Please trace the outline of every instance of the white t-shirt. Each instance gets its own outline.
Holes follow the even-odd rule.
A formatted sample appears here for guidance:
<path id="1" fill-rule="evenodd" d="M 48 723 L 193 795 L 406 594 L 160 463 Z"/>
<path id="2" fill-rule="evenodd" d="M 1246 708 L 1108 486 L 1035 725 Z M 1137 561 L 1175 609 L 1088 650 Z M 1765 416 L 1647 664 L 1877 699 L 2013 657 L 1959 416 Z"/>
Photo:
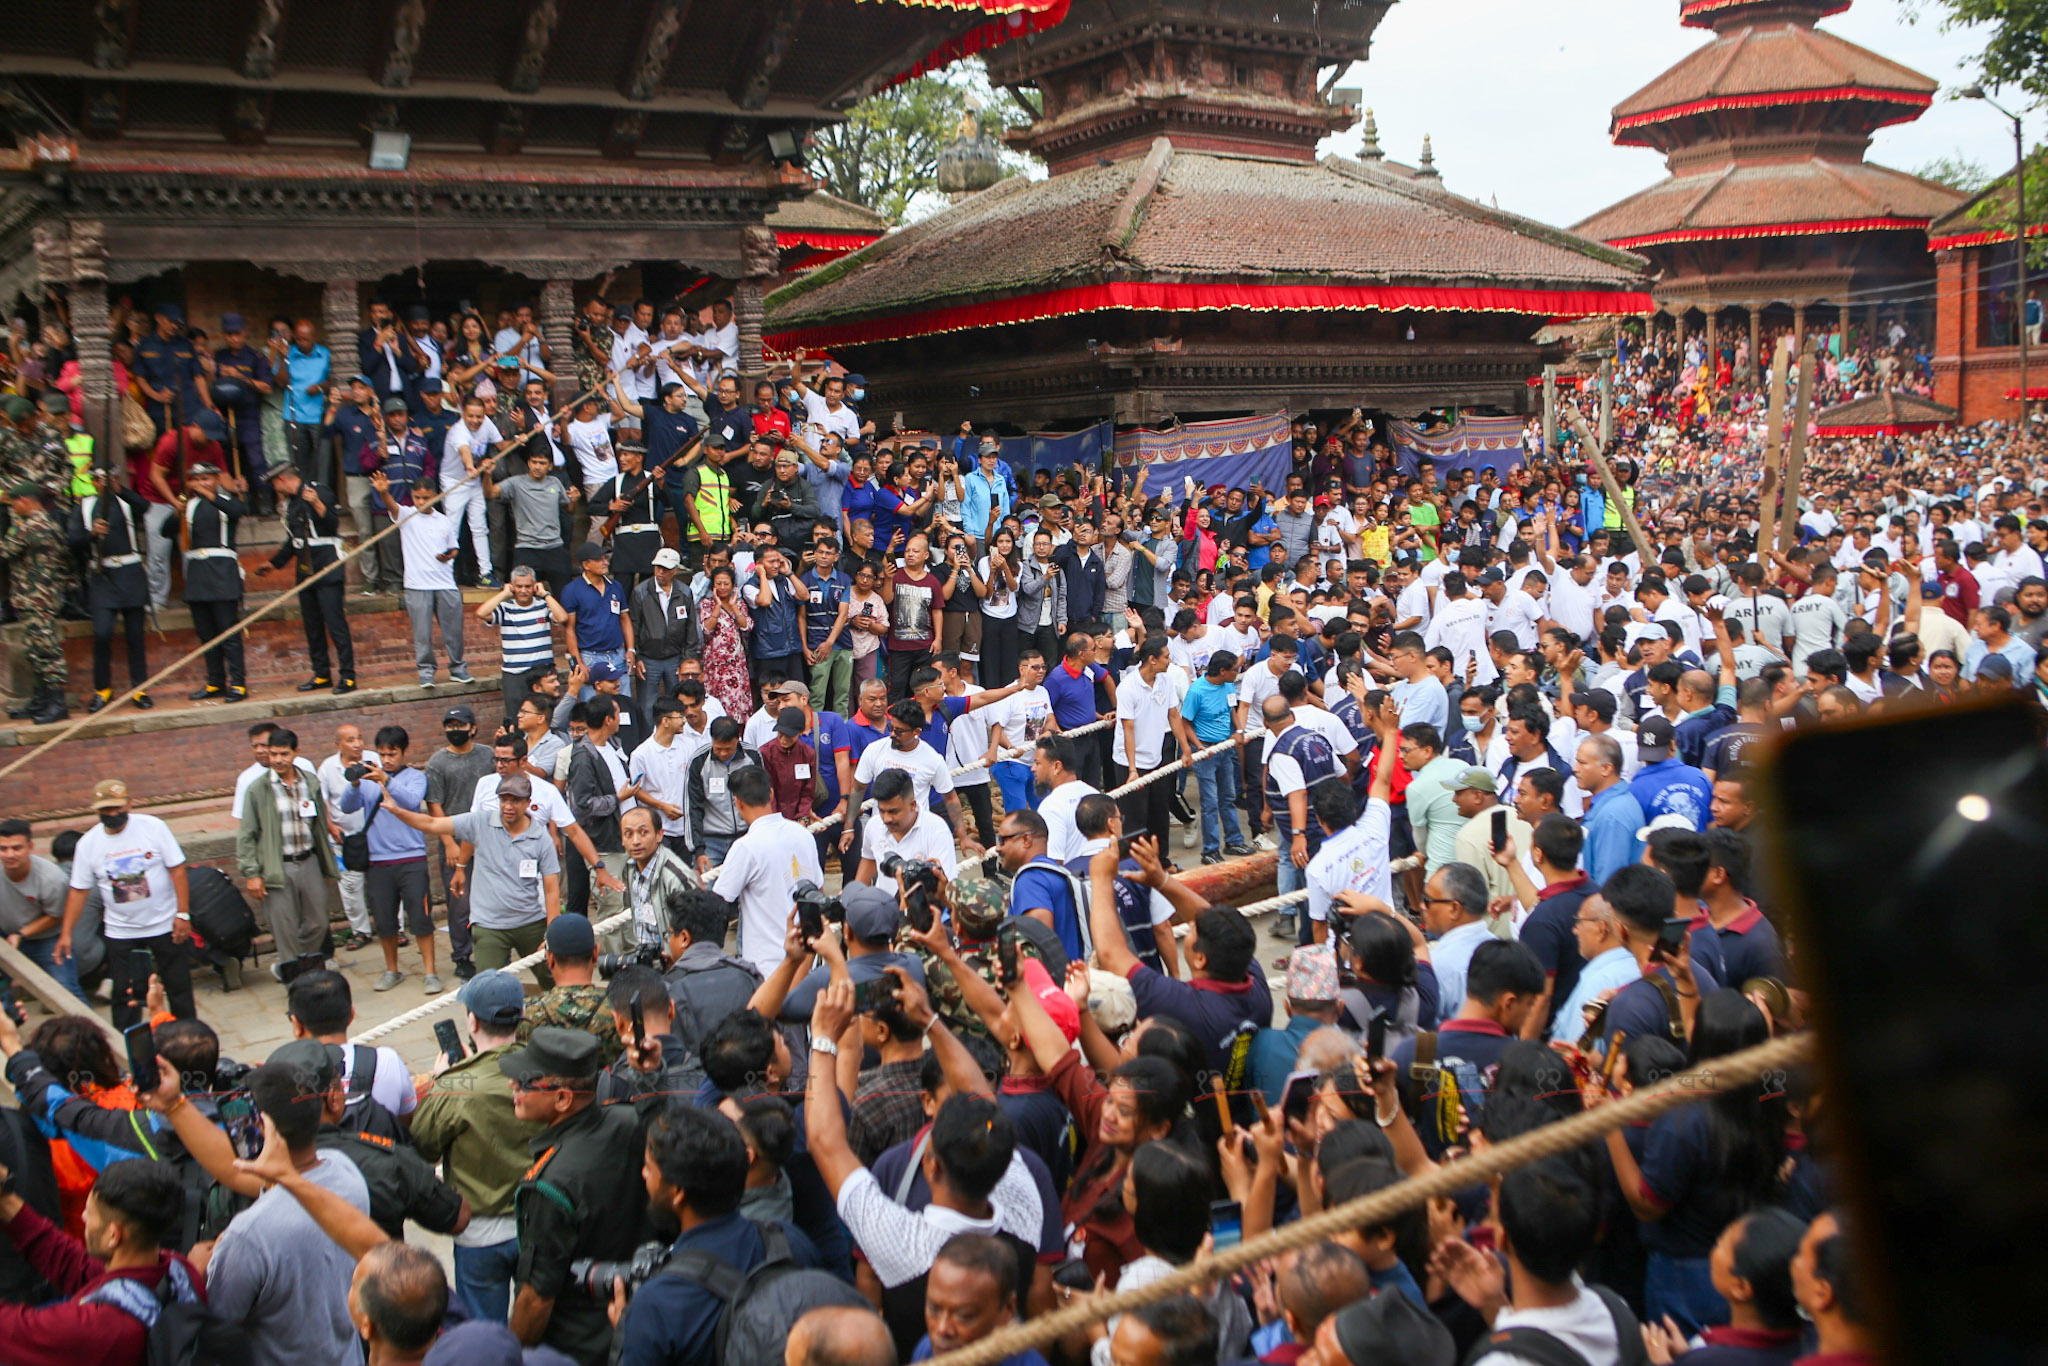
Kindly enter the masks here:
<path id="1" fill-rule="evenodd" d="M 392 1047 L 378 1045 L 374 1050 L 375 1060 L 370 1089 L 371 1096 L 394 1115 L 410 1114 L 417 1106 L 417 1094 L 408 1065 Z M 345 1086 L 352 1080 L 355 1063 L 355 1047 L 343 1044 L 342 1072 Z"/>
<path id="2" fill-rule="evenodd" d="M 950 721 L 945 759 L 953 770 L 979 764 L 987 755 L 992 724 L 1000 707 L 972 706 Z M 986 785 L 990 780 L 988 767 L 971 767 L 969 772 L 954 775 L 955 786 Z M 984 690 L 969 682 L 960 697 L 970 699 Z"/>
<path id="3" fill-rule="evenodd" d="M 552 783 L 528 773 L 526 777 L 531 785 L 532 795 L 528 808 L 530 819 L 551 826 L 558 831 L 576 823 L 574 815 L 562 794 Z M 496 810 L 500 775 L 494 772 L 480 778 L 475 789 L 470 813 L 483 816 Z"/>
<path id="4" fill-rule="evenodd" d="M 1234 620 L 1235 600 L 1229 593 L 1219 591 L 1213 595 L 1204 612 L 1204 621 L 1212 628 L 1220 628 L 1228 625 Z"/>
<path id="5" fill-rule="evenodd" d="M 612 418 L 610 413 L 601 413 L 589 423 L 573 419 L 566 425 L 569 442 L 579 461 L 585 494 L 592 494 L 600 485 L 614 478 L 619 471 L 611 435 Z"/>
<path id="6" fill-rule="evenodd" d="M 401 505 L 394 517 L 400 528 L 404 567 L 403 586 L 410 591 L 457 590 L 452 559 L 442 560 L 438 556 L 459 546 L 460 523 L 436 506 L 423 514 L 414 506 Z"/>
<path id="7" fill-rule="evenodd" d="M 1278 694 L 1279 675 L 1273 673 L 1270 659 L 1247 665 L 1239 675 L 1237 702 L 1245 707 L 1244 733 L 1255 738 L 1264 734 L 1263 704 L 1266 699 Z"/>
<path id="8" fill-rule="evenodd" d="M 439 471 L 439 487 L 445 491 L 455 487 L 467 477 L 460 452 L 462 447 L 469 446 L 471 461 L 481 463 L 488 448 L 503 441 L 502 433 L 489 418 L 485 418 L 474 433 L 460 419 L 448 429 L 444 442 Z M 481 481 L 471 481 L 480 489 Z"/>
<path id="9" fill-rule="evenodd" d="M 1520 648 L 1526 651 L 1535 649 L 1538 642 L 1538 622 L 1541 614 L 1539 602 L 1517 586 L 1507 591 L 1498 607 L 1493 623 L 1493 630 L 1505 630 L 1513 633 Z"/>
<path id="10" fill-rule="evenodd" d="M 835 434 L 846 444 L 857 442 L 860 436 L 859 421 L 853 409 L 842 402 L 836 411 L 829 408 L 824 397 L 814 390 L 807 388 L 804 393 L 807 429 L 811 429 L 813 445 L 818 435 Z"/>
<path id="11" fill-rule="evenodd" d="M 1006 620 L 1014 618 L 1018 610 L 1015 592 L 1004 583 L 991 577 L 990 557 L 983 556 L 977 568 L 977 576 L 990 587 L 990 595 L 981 601 L 982 613 L 986 618 Z"/>
<path id="12" fill-rule="evenodd" d="M 1343 722 L 1331 712 L 1308 703 L 1303 703 L 1292 708 L 1297 722 L 1320 734 L 1331 743 L 1335 756 L 1340 760 L 1358 749 L 1357 739 Z"/>
<path id="13" fill-rule="evenodd" d="M 1353 891 L 1380 898 L 1392 905 L 1389 863 L 1391 807 L 1383 800 L 1371 799 L 1355 824 L 1326 839 L 1306 870 L 1309 914 L 1313 921 L 1326 922 L 1338 891 Z"/>
<path id="14" fill-rule="evenodd" d="M 898 889 L 897 880 L 882 871 L 882 862 L 891 852 L 907 859 L 931 861 L 943 868 L 949 880 L 956 875 L 958 863 L 953 834 L 944 819 L 926 807 L 921 810 L 908 835 L 901 840 L 896 839 L 878 813 L 867 817 L 861 846 L 862 858 L 875 862 L 877 888 L 894 897 Z"/>
<path id="15" fill-rule="evenodd" d="M 365 826 L 369 813 L 361 809 L 351 812 L 342 812 L 338 806 L 341 795 L 352 786 L 343 776 L 347 764 L 337 752 L 324 758 L 318 766 L 316 775 L 321 785 L 329 817 L 345 836 L 359 833 Z M 246 791 L 238 785 L 238 796 Z M 370 752 L 369 757 L 374 758 L 374 752 Z"/>
<path id="16" fill-rule="evenodd" d="M 238 776 L 230 813 L 238 821 L 242 818 L 247 793 L 252 785 L 272 770 L 268 765 L 253 763 Z M 295 758 L 295 765 L 302 772 L 318 780 L 320 775 L 315 766 L 304 757 Z M 330 814 L 340 814 L 332 810 L 332 801 L 329 802 Z"/>
<path id="17" fill-rule="evenodd" d="M 1132 668 L 1118 684 L 1116 711 L 1113 727 L 1112 756 L 1116 762 L 1144 770 L 1156 767 L 1162 762 L 1164 741 L 1170 726 L 1169 714 L 1177 708 L 1177 698 L 1170 676 L 1163 670 L 1151 684 L 1146 684 L 1137 668 Z M 1125 723 L 1128 719 L 1137 745 L 1135 758 L 1127 754 Z"/>
<path id="18" fill-rule="evenodd" d="M 1567 572 L 1561 571 L 1551 578 L 1548 591 L 1549 615 L 1584 643 L 1592 634 L 1594 622 L 1593 598 L 1590 589 L 1579 585 Z"/>
<path id="19" fill-rule="evenodd" d="M 112 832 L 97 824 L 83 834 L 75 851 L 69 886 L 82 892 L 98 887 L 103 905 L 105 938 L 138 940 L 171 932 L 177 904 L 169 870 L 186 862 L 182 849 L 164 820 L 132 811 L 122 831 Z"/>
<path id="20" fill-rule="evenodd" d="M 662 817 L 663 835 L 668 836 L 684 835 L 690 831 L 687 810 L 687 767 L 696 750 L 684 738 L 687 726 L 665 747 L 657 737 L 650 737 L 633 750 L 628 771 L 632 781 L 666 802 L 683 810 L 684 814 L 678 818 Z"/>
<path id="21" fill-rule="evenodd" d="M 921 739 L 910 752 L 901 752 L 886 738 L 869 745 L 856 765 L 854 779 L 865 790 L 871 786 L 878 775 L 888 769 L 902 769 L 912 775 L 918 805 L 926 806 L 933 791 L 943 794 L 954 791 L 954 782 L 946 760 Z"/>
<path id="22" fill-rule="evenodd" d="M 784 958 L 783 939 L 792 903 L 791 890 L 800 879 L 822 885 L 824 880 L 813 835 L 772 810 L 754 822 L 729 848 L 711 889 L 722 898 L 739 903 L 739 953 L 768 975 Z"/>
<path id="23" fill-rule="evenodd" d="M 1074 780 L 1055 788 L 1041 800 L 1038 813 L 1048 826 L 1048 857 L 1062 864 L 1079 855 L 1086 842 L 1079 834 L 1075 818 L 1076 807 L 1083 798 L 1097 793 L 1098 789 L 1083 781 Z"/>
<path id="24" fill-rule="evenodd" d="M 989 724 L 1003 727 L 1005 748 L 1029 747 L 1044 733 L 1053 713 L 1049 696 L 1044 686 L 1018 692 L 993 708 L 984 709 Z M 1015 761 L 1029 763 L 1027 754 L 1018 756 Z"/>
<path id="25" fill-rule="evenodd" d="M 1500 1312 L 1493 1325 L 1495 1331 L 1516 1327 L 1541 1329 L 1578 1354 L 1590 1366 L 1615 1366 L 1622 1358 L 1613 1316 L 1597 1293 L 1582 1286 L 1576 1299 L 1562 1306 L 1527 1310 L 1508 1308 Z M 1474 1366 L 1529 1366 L 1526 1358 L 1507 1350 L 1484 1352 L 1474 1359 Z"/>

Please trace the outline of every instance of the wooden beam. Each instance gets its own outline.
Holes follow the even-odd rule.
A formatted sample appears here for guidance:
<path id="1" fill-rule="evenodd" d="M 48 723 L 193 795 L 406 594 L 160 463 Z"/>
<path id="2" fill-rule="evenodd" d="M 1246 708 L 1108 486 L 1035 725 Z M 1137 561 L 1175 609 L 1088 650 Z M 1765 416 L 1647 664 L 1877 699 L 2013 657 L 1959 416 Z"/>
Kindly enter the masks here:
<path id="1" fill-rule="evenodd" d="M 124 1057 L 125 1043 L 119 1031 L 53 978 L 17 947 L 0 938 L 0 970 L 54 1013 L 73 1015 L 92 1021 L 109 1036 L 117 1058 Z"/>
<path id="2" fill-rule="evenodd" d="M 93 10 L 91 60 L 94 67 L 101 70 L 116 70 L 126 68 L 131 60 L 137 16 L 136 0 L 96 0 Z"/>
<path id="3" fill-rule="evenodd" d="M 508 89 L 520 93 L 531 94 L 539 88 L 560 13 L 560 0 L 530 0 L 520 44 L 506 82 Z"/>
<path id="4" fill-rule="evenodd" d="M 1787 390 L 1787 374 L 1791 343 L 1788 335 L 1778 339 L 1771 364 L 1766 439 L 1759 495 L 1759 517 L 1761 529 L 1757 547 L 1758 562 L 1765 561 L 1765 549 L 1772 539 L 1770 530 L 1775 524 L 1774 499 L 1780 475 Z"/>
<path id="5" fill-rule="evenodd" d="M 802 8 L 802 0 L 780 0 L 764 20 L 744 60 L 735 65 L 736 78 L 730 93 L 740 110 L 752 112 L 764 107 L 771 91 L 772 79 L 786 58 L 794 39 Z"/>
<path id="6" fill-rule="evenodd" d="M 379 85 L 386 89 L 404 89 L 411 85 L 414 67 L 421 45 L 428 16 L 429 0 L 398 0 L 394 6 L 391 38 L 377 78 Z"/>
<path id="7" fill-rule="evenodd" d="M 1654 548 L 1630 504 L 1623 498 L 1620 484 L 1612 469 L 1600 442 L 1576 407 L 1568 405 L 1565 409 L 1569 423 L 1580 439 L 1602 481 L 1606 497 L 1618 510 L 1622 521 L 1646 569 L 1658 563 Z"/>
<path id="8" fill-rule="evenodd" d="M 628 99 L 643 102 L 652 100 L 659 92 L 665 80 L 673 54 L 688 16 L 690 0 L 658 0 L 651 10 L 631 67 L 620 87 Z"/>
<path id="9" fill-rule="evenodd" d="M 286 0 L 256 0 L 253 17 L 240 68 L 243 77 L 253 80 L 267 80 L 273 75 L 283 22 L 286 16 Z"/>
<path id="10" fill-rule="evenodd" d="M 1814 371 L 1817 363 L 1815 337 L 1806 336 L 1802 345 L 1795 407 L 1782 493 L 1782 509 L 1779 522 L 1778 547 L 1781 553 L 1789 551 L 1796 543 L 1799 512 L 1799 498 L 1810 418 Z"/>

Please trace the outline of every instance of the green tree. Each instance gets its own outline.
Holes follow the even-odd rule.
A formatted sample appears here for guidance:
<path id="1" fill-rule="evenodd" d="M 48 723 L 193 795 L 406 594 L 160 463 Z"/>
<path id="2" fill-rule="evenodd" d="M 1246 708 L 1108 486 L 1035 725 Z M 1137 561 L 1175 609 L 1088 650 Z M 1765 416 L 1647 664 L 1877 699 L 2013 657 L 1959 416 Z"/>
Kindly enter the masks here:
<path id="1" fill-rule="evenodd" d="M 1911 0 L 1907 12 L 1917 18 L 1922 9 L 1940 13 L 1943 28 L 1982 29 L 1986 42 L 1978 60 L 1981 82 L 1988 87 L 2019 87 L 2035 101 L 2048 100 L 2048 0 Z"/>
<path id="2" fill-rule="evenodd" d="M 1915 176 L 1947 186 L 1969 195 L 1974 195 L 1994 180 L 1994 175 L 1980 162 L 1958 151 L 1926 162 L 1914 170 Z"/>
<path id="3" fill-rule="evenodd" d="M 1024 104 L 1008 91 L 992 91 L 980 62 L 969 62 L 947 71 L 928 75 L 889 88 L 852 107 L 845 121 L 816 132 L 805 164 L 831 194 L 872 209 L 899 224 L 929 204 L 936 192 L 939 153 L 953 137 L 971 101 L 981 109 L 983 121 L 993 134 L 1007 124 L 1025 122 L 1032 116 Z M 1005 151 L 1003 158 L 1006 175 L 1024 173 L 1037 164 L 1032 158 Z"/>

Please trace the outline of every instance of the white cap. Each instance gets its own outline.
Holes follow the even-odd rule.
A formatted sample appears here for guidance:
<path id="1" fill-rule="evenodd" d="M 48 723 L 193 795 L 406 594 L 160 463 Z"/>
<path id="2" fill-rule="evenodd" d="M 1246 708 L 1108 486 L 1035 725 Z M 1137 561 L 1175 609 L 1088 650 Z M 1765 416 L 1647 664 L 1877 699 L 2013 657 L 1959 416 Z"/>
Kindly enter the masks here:
<path id="1" fill-rule="evenodd" d="M 1645 826 L 1638 829 L 1635 838 L 1640 842 L 1646 842 L 1652 833 L 1663 830 L 1683 830 L 1689 832 L 1696 830 L 1694 824 L 1684 816 L 1674 813 L 1667 813 L 1655 817 Z"/>
<path id="2" fill-rule="evenodd" d="M 655 567 L 674 569 L 679 568 L 681 564 L 681 559 L 677 550 L 670 547 L 664 547 L 655 553 L 652 563 Z"/>

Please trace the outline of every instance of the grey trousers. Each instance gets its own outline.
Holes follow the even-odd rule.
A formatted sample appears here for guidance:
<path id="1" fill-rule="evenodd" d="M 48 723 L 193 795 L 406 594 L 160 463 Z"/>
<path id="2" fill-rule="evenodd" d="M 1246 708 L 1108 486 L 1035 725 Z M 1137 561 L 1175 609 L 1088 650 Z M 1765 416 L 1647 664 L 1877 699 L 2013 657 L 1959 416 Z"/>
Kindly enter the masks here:
<path id="1" fill-rule="evenodd" d="M 380 542 L 370 554 L 357 558 L 366 588 L 389 592 L 398 591 L 403 581 L 401 537 L 394 535 Z M 355 518 L 359 540 L 365 540 L 392 524 L 368 477 L 345 474 L 347 500 Z"/>
<path id="2" fill-rule="evenodd" d="M 284 883 L 277 887 L 266 887 L 264 911 L 272 932 L 279 962 L 320 952 L 328 920 L 328 894 L 317 856 L 295 861 L 283 861 Z"/>
<path id="3" fill-rule="evenodd" d="M 366 936 L 371 934 L 372 924 L 365 897 L 365 873 L 342 869 L 338 880 L 343 908 L 352 932 Z"/>
<path id="4" fill-rule="evenodd" d="M 416 590 L 406 588 L 404 597 L 411 623 L 416 664 L 422 684 L 434 682 L 436 666 L 432 642 L 432 628 L 438 619 L 444 649 L 448 654 L 451 672 L 459 673 L 465 671 L 463 633 L 463 599 L 460 591 L 455 589 Z"/>

